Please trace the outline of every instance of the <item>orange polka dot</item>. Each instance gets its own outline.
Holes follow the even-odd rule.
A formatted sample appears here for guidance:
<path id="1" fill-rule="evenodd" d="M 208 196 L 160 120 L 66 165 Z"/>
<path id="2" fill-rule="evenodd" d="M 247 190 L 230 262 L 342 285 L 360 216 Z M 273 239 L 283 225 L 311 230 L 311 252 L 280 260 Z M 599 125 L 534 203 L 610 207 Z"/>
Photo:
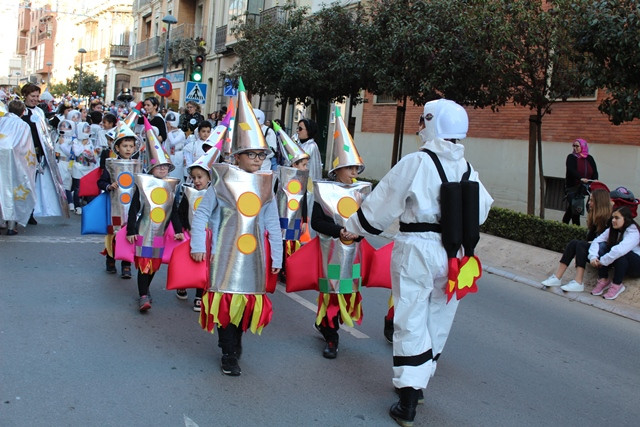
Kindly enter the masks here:
<path id="1" fill-rule="evenodd" d="M 122 188 L 126 189 L 131 187 L 134 183 L 134 179 L 132 174 L 128 172 L 124 172 L 119 175 L 117 181 L 118 185 Z"/>
<path id="2" fill-rule="evenodd" d="M 131 201 L 131 195 L 127 193 L 123 193 L 120 197 L 120 202 L 125 205 L 130 203 Z"/>

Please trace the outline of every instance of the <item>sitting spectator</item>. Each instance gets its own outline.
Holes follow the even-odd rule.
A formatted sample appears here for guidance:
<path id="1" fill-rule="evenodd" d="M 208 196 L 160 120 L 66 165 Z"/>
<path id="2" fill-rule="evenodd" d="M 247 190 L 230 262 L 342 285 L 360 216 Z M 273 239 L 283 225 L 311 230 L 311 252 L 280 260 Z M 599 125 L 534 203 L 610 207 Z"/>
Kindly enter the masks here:
<path id="1" fill-rule="evenodd" d="M 597 189 L 592 192 L 589 202 L 589 209 L 587 217 L 587 225 L 588 229 L 586 241 L 580 240 L 571 240 L 565 249 L 555 274 L 542 282 L 542 285 L 550 287 L 560 286 L 561 290 L 572 292 L 580 292 L 584 291 L 583 279 L 590 242 L 597 236 L 603 233 L 607 227 L 611 214 L 611 202 L 608 191 L 601 189 Z M 571 262 L 575 257 L 576 272 L 575 279 L 562 286 L 561 278 Z"/>
<path id="2" fill-rule="evenodd" d="M 626 289 L 622 282 L 624 276 L 628 274 L 632 277 L 640 277 L 640 235 L 639 226 L 633 219 L 630 209 L 625 206 L 614 210 L 611 219 L 611 227 L 608 228 L 592 242 L 589 251 L 590 264 L 598 269 L 598 282 L 592 291 L 592 295 L 602 295 L 606 299 L 613 300 Z M 614 269 L 613 280 L 607 279 L 610 268 Z"/>

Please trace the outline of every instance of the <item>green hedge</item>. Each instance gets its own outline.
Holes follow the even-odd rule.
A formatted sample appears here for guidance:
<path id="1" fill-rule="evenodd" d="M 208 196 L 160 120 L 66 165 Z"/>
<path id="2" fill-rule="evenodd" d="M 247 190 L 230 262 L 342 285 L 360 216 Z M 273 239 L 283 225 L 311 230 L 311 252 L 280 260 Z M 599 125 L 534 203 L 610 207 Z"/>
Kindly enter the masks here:
<path id="1" fill-rule="evenodd" d="M 574 225 L 565 224 L 557 221 L 547 220 L 502 208 L 492 208 L 486 221 L 481 227 L 481 232 L 539 247 L 559 252 L 563 252 L 568 242 L 574 239 L 586 239 L 586 228 Z"/>

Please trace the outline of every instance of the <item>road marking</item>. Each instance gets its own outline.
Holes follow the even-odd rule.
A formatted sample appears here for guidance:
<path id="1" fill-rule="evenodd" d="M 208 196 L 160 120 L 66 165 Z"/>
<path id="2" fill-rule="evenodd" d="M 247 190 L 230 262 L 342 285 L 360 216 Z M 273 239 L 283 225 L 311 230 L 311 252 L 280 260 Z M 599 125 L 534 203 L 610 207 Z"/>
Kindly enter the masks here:
<path id="1" fill-rule="evenodd" d="M 51 243 L 56 244 L 60 243 L 69 244 L 89 244 L 104 243 L 104 236 L 95 235 L 87 236 L 77 236 L 73 237 L 65 236 L 25 236 L 17 235 L 15 236 L 0 236 L 0 244 L 7 243 Z"/>
<path id="2" fill-rule="evenodd" d="M 277 290 L 301 305 L 307 308 L 315 313 L 317 309 L 317 306 L 302 297 L 296 293 L 287 293 L 285 287 L 279 283 L 277 286 Z M 341 325 L 341 329 L 342 329 L 349 333 L 356 338 L 362 339 L 370 337 L 362 332 L 352 327 L 345 325 Z"/>

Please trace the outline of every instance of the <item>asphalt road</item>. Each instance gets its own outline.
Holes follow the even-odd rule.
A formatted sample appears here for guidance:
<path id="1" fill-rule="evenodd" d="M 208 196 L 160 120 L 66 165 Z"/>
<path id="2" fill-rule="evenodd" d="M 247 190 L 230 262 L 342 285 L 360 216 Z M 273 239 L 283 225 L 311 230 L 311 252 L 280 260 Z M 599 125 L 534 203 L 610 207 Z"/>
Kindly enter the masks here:
<path id="1" fill-rule="evenodd" d="M 14 236 L 0 236 L 0 426 L 388 426 L 395 425 L 386 412 L 396 398 L 391 383 L 391 346 L 384 341 L 382 329 L 389 291 L 380 289 L 364 289 L 364 322 L 353 330 L 342 330 L 338 359 L 328 360 L 321 357 L 323 342 L 313 328 L 315 293 L 286 294 L 281 287 L 272 295 L 274 318 L 260 336 L 245 334 L 241 377 L 228 377 L 220 374 L 217 337 L 201 330 L 189 302 L 178 301 L 172 292 L 163 291 L 166 268 L 156 275 L 152 284 L 154 306 L 146 316 L 137 312 L 135 279 L 127 281 L 105 273 L 99 236 L 79 236 L 79 220 L 46 219 Z M 636 426 L 640 417 L 640 371 L 637 360 L 640 350 L 640 329 L 636 322 L 489 274 L 481 279 L 479 294 L 467 296 L 461 303 L 451 335 L 417 415 L 415 425 L 460 426 Z"/>

